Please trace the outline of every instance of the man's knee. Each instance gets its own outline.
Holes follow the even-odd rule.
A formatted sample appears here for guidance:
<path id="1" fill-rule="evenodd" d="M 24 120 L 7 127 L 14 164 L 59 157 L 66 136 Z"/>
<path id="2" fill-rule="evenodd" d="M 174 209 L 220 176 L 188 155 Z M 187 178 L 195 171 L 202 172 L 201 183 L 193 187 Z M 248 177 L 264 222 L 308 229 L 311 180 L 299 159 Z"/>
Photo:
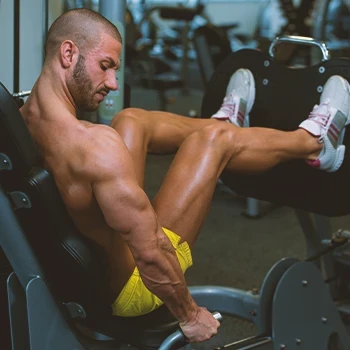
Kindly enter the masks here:
<path id="1" fill-rule="evenodd" d="M 206 126 L 194 133 L 194 137 L 198 138 L 201 142 L 209 146 L 220 147 L 224 147 L 228 146 L 232 147 L 235 145 L 235 141 L 237 137 L 237 128 L 233 127 L 227 123 L 223 122 L 219 122 L 221 123 L 217 123 L 210 125 Z"/>
<path id="2" fill-rule="evenodd" d="M 142 123 L 145 117 L 146 111 L 142 109 L 136 108 L 126 108 L 117 113 L 114 117 L 111 123 L 111 127 L 115 128 L 119 125 L 123 125 L 126 123 L 130 124 L 131 123 Z"/>

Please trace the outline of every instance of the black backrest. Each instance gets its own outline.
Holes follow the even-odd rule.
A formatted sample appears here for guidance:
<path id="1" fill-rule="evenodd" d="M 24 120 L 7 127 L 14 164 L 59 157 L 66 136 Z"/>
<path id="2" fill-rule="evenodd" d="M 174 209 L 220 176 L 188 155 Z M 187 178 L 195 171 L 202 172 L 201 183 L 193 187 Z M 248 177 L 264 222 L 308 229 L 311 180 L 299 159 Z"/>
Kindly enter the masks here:
<path id="1" fill-rule="evenodd" d="M 13 169 L 19 177 L 27 174 L 33 165 L 38 163 L 40 156 L 38 152 L 23 120 L 20 116 L 20 113 L 14 99 L 2 84 L 0 82 L 0 108 L 1 112 L 0 117 L 1 118 L 0 125 L 0 138 L 1 152 L 7 154 L 11 159 Z M 16 117 L 11 117 L 14 113 Z"/>
<path id="2" fill-rule="evenodd" d="M 16 213 L 24 229 L 29 243 L 45 274 L 43 277 L 56 296 L 63 302 L 77 302 L 83 305 L 89 316 L 97 322 L 106 317 L 111 315 L 111 305 L 113 298 L 109 283 L 108 267 L 103 253 L 97 245 L 85 237 L 78 231 L 66 210 L 52 176 L 44 169 L 40 167 L 40 156 L 20 113 L 12 97 L 0 82 L 0 153 L 8 155 L 12 164 L 12 171 L 3 171 L 0 185 L 10 193 L 17 191 L 25 193 L 28 197 L 31 208 L 16 209 Z M 12 254 L 3 247 L 6 255 Z"/>
<path id="3" fill-rule="evenodd" d="M 297 69 L 287 67 L 273 60 L 268 54 L 253 49 L 244 49 L 232 54 L 218 67 L 208 85 L 202 104 L 202 117 L 209 117 L 215 113 L 221 105 L 229 79 L 238 68 L 246 68 L 251 70 L 255 78 L 256 92 L 255 102 L 250 115 L 250 126 L 266 127 L 289 131 L 297 129 L 300 122 L 307 118 L 314 105 L 319 103 L 320 89 L 332 75 L 340 75 L 350 81 L 350 59 L 333 59 L 323 62 L 311 67 Z M 239 194 L 328 216 L 338 216 L 350 214 L 350 187 L 349 183 L 350 173 L 350 133 L 346 130 L 344 143 L 347 147 L 343 164 L 337 172 L 329 173 L 315 169 L 305 164 L 304 160 L 296 160 L 281 164 L 274 168 L 261 174 L 234 175 L 230 173 L 223 173 L 222 178 L 227 185 Z"/>

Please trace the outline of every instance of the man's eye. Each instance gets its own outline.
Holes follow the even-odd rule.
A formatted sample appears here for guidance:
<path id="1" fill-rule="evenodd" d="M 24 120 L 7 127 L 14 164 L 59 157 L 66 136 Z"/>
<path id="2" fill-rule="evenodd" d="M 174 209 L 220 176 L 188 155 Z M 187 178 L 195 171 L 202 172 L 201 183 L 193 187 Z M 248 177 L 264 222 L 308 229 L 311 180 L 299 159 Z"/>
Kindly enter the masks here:
<path id="1" fill-rule="evenodd" d="M 104 71 L 105 71 L 109 68 L 103 65 L 101 65 L 101 69 Z"/>

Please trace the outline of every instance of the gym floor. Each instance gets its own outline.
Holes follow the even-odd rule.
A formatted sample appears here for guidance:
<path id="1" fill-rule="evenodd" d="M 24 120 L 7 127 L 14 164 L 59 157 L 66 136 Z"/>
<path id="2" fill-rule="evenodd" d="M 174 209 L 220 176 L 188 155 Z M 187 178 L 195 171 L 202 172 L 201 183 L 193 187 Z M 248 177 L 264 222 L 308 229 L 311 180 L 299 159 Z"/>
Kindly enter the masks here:
<path id="1" fill-rule="evenodd" d="M 295 257 L 303 260 L 306 253 L 304 237 L 296 217 L 292 208 L 271 206 L 271 204 L 260 202 L 261 217 L 257 219 L 250 219 L 241 214 L 246 211 L 246 199 L 231 193 L 222 185 L 218 184 L 213 199 L 211 209 L 193 251 L 194 265 L 186 273 L 187 285 L 221 285 L 243 289 L 258 288 L 268 270 L 275 262 L 284 257 Z M 168 105 L 168 110 L 179 114 L 188 115 L 189 110 L 194 109 L 199 112 L 204 89 L 196 64 L 191 62 L 189 72 L 189 94 L 184 96 L 180 90 L 169 91 L 168 95 L 175 102 Z M 208 349 L 218 347 L 249 336 L 257 334 L 257 328 L 245 321 L 224 317 L 219 335 L 206 344 L 193 344 L 192 349 Z M 149 156 L 147 161 L 145 189 L 150 198 L 155 196 L 173 156 Z M 131 91 L 131 106 L 149 109 L 158 109 L 157 92 L 133 87 Z M 350 221 L 348 217 L 331 219 L 333 229 L 344 228 L 350 228 Z M 266 346 L 266 350 L 272 347 Z"/>

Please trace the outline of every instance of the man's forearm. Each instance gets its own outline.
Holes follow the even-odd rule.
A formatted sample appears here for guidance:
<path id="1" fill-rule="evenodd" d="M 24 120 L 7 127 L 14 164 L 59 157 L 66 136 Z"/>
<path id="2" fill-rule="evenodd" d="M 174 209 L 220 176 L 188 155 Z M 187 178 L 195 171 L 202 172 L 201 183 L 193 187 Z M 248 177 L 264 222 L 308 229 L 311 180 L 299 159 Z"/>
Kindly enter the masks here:
<path id="1" fill-rule="evenodd" d="M 115 212 L 109 216 L 108 224 L 118 232 L 125 241 L 130 249 L 141 276 L 146 287 L 166 304 L 174 315 L 181 322 L 187 322 L 197 315 L 198 307 L 189 293 L 186 282 L 174 249 L 169 239 L 164 233 L 152 206 L 147 196 L 139 187 L 126 191 L 126 186 L 118 188 L 119 195 L 123 200 L 120 211 Z"/>
<path id="2" fill-rule="evenodd" d="M 153 252 L 148 252 L 146 260 L 141 259 L 136 262 L 144 283 L 148 289 L 162 300 L 177 319 L 181 322 L 188 321 L 195 317 L 198 309 L 197 305 L 191 296 L 188 290 L 184 275 L 179 264 L 175 251 L 168 238 L 164 237 L 159 240 L 159 243 Z"/>

